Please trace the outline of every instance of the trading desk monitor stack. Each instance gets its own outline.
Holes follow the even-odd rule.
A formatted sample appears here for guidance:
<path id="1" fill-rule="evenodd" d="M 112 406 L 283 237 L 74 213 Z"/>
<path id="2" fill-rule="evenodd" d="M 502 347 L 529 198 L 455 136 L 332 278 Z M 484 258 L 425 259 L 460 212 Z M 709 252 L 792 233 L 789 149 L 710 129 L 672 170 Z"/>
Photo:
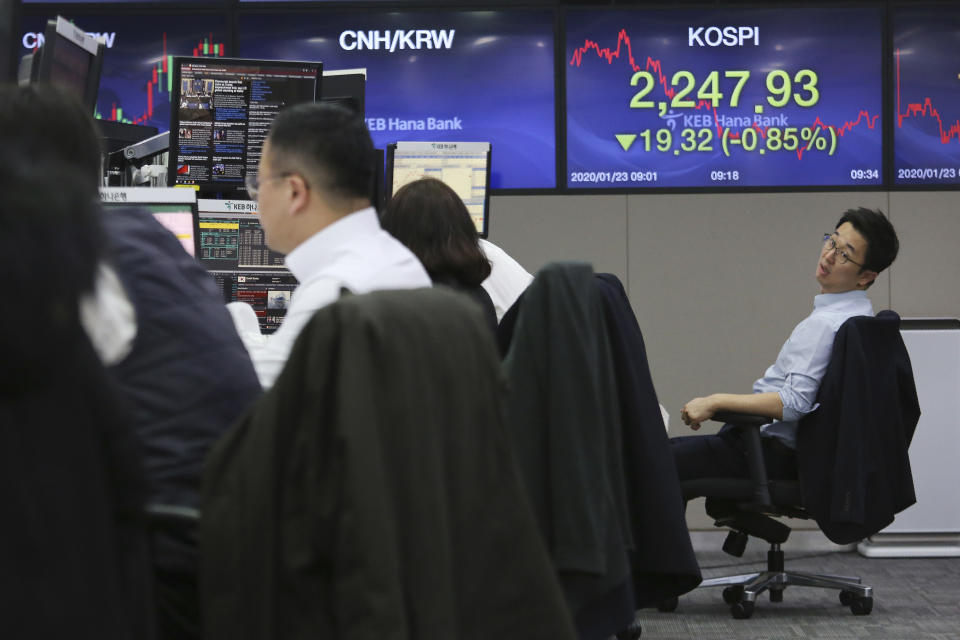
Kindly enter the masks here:
<path id="1" fill-rule="evenodd" d="M 489 195 L 491 146 L 489 142 L 398 142 L 387 147 L 386 190 L 391 196 L 406 184 L 424 177 L 431 177 L 441 180 L 455 191 L 463 201 L 481 236 L 486 238 L 489 231 Z"/>
<path id="2" fill-rule="evenodd" d="M 95 109 L 106 46 L 61 16 L 48 21 L 44 34 L 43 44 L 36 52 L 26 55 L 21 61 L 18 77 L 20 85 L 30 83 L 48 83 L 63 87 L 77 96 L 93 115 Z"/>
<path id="3" fill-rule="evenodd" d="M 279 111 L 294 104 L 316 101 L 320 95 L 322 64 L 318 62 L 277 61 L 221 58 L 174 57 L 171 99 L 174 106 L 171 113 L 168 183 L 172 186 L 193 186 L 203 195 L 218 193 L 233 198 L 245 196 L 244 179 L 247 174 L 256 174 L 264 142 L 272 122 Z"/>
<path id="4" fill-rule="evenodd" d="M 199 201 L 200 261 L 214 278 L 222 292 L 225 302 L 241 301 L 251 305 L 257 315 L 263 334 L 269 334 L 275 331 L 282 322 L 298 281 L 284 265 L 284 255 L 268 249 L 258 215 L 256 202 L 241 200 L 223 200 L 203 199 Z"/>

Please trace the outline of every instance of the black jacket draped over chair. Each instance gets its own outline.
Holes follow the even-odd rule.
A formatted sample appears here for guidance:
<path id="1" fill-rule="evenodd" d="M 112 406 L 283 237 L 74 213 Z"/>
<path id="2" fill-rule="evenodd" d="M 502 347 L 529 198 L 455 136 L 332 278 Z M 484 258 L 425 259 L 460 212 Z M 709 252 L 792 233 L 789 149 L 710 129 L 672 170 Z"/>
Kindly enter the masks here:
<path id="1" fill-rule="evenodd" d="M 201 590 L 206 638 L 214 640 L 335 638 L 339 639 L 504 640 L 572 640 L 575 633 L 523 488 L 502 418 L 502 381 L 493 338 L 474 303 L 454 292 L 426 289 L 351 296 L 319 311 L 302 332 L 278 381 L 215 448 L 205 468 L 201 536 Z"/>
<path id="2" fill-rule="evenodd" d="M 908 451 L 920 414 L 909 355 L 899 334 L 900 317 L 892 311 L 881 311 L 876 318 L 853 318 L 842 325 L 836 336 L 830 363 L 818 393 L 821 408 L 806 417 L 798 430 L 798 468 L 804 505 L 828 538 L 839 544 L 855 543 L 893 523 L 894 515 L 916 502 Z"/>
<path id="3" fill-rule="evenodd" d="M 678 481 L 648 367 L 642 336 L 621 284 L 614 276 L 595 277 L 589 264 L 559 263 L 545 266 L 501 324 L 501 348 L 507 347 L 504 365 L 509 385 L 508 422 L 530 497 L 581 638 L 605 638 L 624 629 L 633 620 L 635 610 L 692 590 L 701 580 L 684 519 Z"/>

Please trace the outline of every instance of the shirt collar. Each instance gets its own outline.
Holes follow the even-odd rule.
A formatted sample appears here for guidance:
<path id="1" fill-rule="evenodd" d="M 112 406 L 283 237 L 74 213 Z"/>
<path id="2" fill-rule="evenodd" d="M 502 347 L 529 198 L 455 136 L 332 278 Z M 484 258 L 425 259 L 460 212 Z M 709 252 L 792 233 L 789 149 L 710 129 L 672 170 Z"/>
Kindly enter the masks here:
<path id="1" fill-rule="evenodd" d="M 328 263 L 341 248 L 350 244 L 356 237 L 374 234 L 381 230 L 376 210 L 371 206 L 348 214 L 319 231 L 292 250 L 285 258 L 285 264 L 299 281 L 303 281 L 320 267 Z"/>
<path id="2" fill-rule="evenodd" d="M 816 295 L 814 299 L 814 309 L 822 309 L 839 304 L 860 301 L 858 300 L 868 301 L 866 290 L 852 290 L 847 292 L 837 293 L 828 293 Z"/>

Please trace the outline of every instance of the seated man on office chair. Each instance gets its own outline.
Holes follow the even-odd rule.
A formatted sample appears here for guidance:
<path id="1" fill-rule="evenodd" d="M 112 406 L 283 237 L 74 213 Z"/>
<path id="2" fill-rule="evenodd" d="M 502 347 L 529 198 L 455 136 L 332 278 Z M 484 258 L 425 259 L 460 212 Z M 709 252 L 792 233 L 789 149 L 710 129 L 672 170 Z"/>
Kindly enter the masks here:
<path id="1" fill-rule="evenodd" d="M 681 412 L 681 419 L 694 430 L 720 412 L 750 413 L 772 418 L 772 422 L 762 427 L 762 445 L 768 476 L 775 479 L 797 478 L 796 431 L 799 420 L 816 408 L 815 401 L 819 385 L 828 365 L 836 332 L 848 318 L 861 315 L 874 316 L 874 311 L 866 293 L 879 274 L 891 264 L 898 253 L 899 243 L 894 227 L 881 212 L 858 207 L 842 214 L 832 234 L 825 234 L 815 276 L 822 292 L 814 298 L 814 311 L 795 327 L 772 366 L 754 384 L 752 394 L 717 394 L 696 398 L 685 404 Z M 671 443 L 680 480 L 724 477 L 749 478 L 745 446 L 738 430 L 725 426 L 718 434 L 672 438 Z"/>

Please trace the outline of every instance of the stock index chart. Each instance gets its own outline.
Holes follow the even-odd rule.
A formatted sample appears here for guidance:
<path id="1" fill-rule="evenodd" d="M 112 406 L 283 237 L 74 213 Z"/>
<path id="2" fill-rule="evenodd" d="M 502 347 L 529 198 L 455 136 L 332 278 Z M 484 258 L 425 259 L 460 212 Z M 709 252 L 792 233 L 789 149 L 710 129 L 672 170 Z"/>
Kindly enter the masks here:
<path id="1" fill-rule="evenodd" d="M 818 186 L 882 185 L 882 15 L 876 7 L 715 10 L 575 10 L 567 12 L 565 42 L 567 186 L 573 189 Z"/>
<path id="2" fill-rule="evenodd" d="M 949 53 L 956 51 L 960 40 L 960 10 L 955 6 L 936 5 L 903 7 L 895 10 L 893 22 L 893 73 L 894 185 L 925 185 L 960 184 L 960 63 Z"/>

